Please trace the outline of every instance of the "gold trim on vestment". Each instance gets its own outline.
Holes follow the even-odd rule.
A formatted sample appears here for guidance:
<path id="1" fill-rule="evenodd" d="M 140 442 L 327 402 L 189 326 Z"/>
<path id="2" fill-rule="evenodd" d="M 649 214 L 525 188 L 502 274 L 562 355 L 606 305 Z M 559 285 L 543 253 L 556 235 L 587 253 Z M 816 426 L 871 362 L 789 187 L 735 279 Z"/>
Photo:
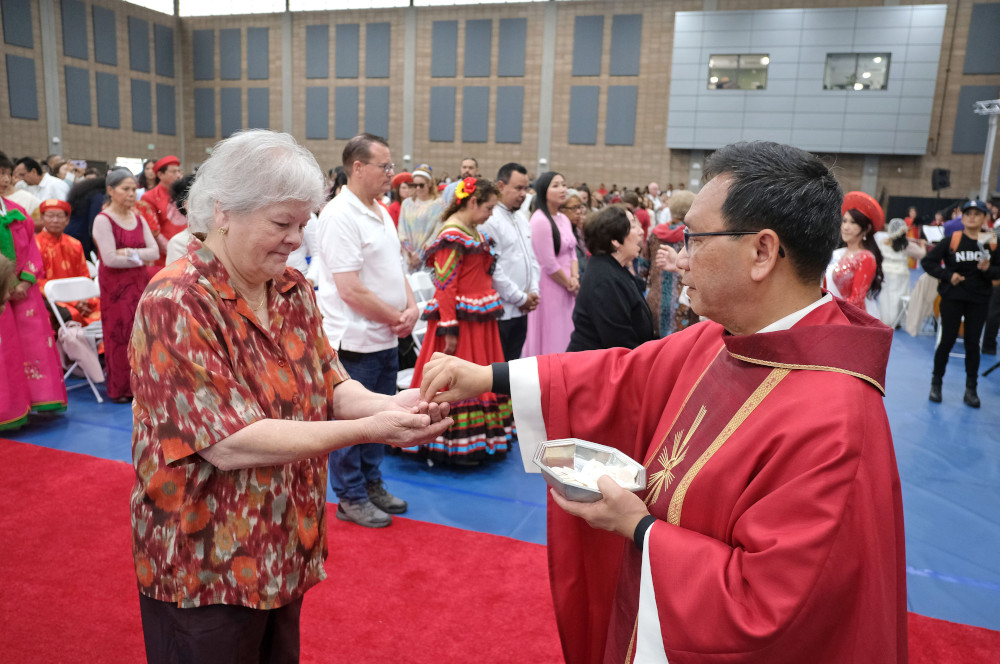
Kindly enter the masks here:
<path id="1" fill-rule="evenodd" d="M 687 490 L 698 473 L 736 430 L 764 399 L 791 370 L 787 368 L 775 368 L 771 372 L 745 402 L 713 442 L 689 469 L 676 488 L 669 505 L 667 519 L 668 523 L 679 525 L 684 500 Z"/>
<path id="2" fill-rule="evenodd" d="M 827 371 L 844 374 L 859 378 L 870 383 L 878 389 L 883 396 L 885 395 L 885 389 L 878 381 L 873 378 L 863 374 L 836 367 L 821 365 L 810 365 L 783 363 L 762 360 L 751 358 L 730 352 L 730 355 L 735 358 L 749 363 L 777 368 L 801 370 L 814 370 Z"/>
<path id="3" fill-rule="evenodd" d="M 725 349 L 724 343 L 718 350 L 716 354 L 706 366 L 702 373 L 691 388 L 675 415 L 674 419 L 667 428 L 663 438 L 652 454 L 644 465 L 648 472 L 651 463 L 656 459 L 657 454 L 665 443 L 670 432 L 683 412 L 686 405 L 706 374 L 712 366 L 720 353 Z"/>

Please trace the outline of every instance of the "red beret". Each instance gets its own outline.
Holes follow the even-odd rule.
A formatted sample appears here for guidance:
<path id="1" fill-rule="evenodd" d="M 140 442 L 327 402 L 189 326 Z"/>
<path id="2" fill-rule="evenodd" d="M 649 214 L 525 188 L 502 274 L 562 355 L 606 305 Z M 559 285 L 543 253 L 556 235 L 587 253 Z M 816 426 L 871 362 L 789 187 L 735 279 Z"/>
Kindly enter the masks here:
<path id="1" fill-rule="evenodd" d="M 407 172 L 402 172 L 395 175 L 392 180 L 392 189 L 397 189 L 404 183 L 413 183 L 413 177 L 411 173 Z"/>
<path id="2" fill-rule="evenodd" d="M 856 209 L 870 219 L 876 232 L 882 231 L 884 224 L 884 214 L 881 206 L 873 197 L 866 193 L 859 191 L 853 191 L 846 194 L 842 206 L 842 214 L 852 209 Z"/>
<path id="3" fill-rule="evenodd" d="M 179 159 L 175 156 L 169 155 L 164 157 L 157 161 L 154 165 L 154 172 L 159 172 L 164 169 L 170 165 L 176 165 L 180 166 Z"/>
<path id="4" fill-rule="evenodd" d="M 62 210 L 68 214 L 71 214 L 71 207 L 68 202 L 56 199 L 47 199 L 39 205 L 40 212 L 43 214 L 49 210 L 54 209 Z"/>

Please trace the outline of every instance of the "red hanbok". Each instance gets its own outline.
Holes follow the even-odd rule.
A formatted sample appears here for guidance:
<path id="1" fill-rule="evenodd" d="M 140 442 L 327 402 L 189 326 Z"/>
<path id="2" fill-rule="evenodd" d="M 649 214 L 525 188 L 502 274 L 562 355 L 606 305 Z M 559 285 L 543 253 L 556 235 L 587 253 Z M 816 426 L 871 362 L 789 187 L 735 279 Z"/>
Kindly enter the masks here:
<path id="1" fill-rule="evenodd" d="M 426 264 L 434 268 L 435 296 L 428 304 L 422 316 L 429 324 L 414 372 L 412 387 L 420 387 L 423 367 L 433 354 L 445 350 L 446 335 L 458 335 L 458 345 L 454 356 L 482 365 L 504 361 L 497 320 L 502 313 L 502 304 L 491 284 L 495 258 L 486 235 L 477 232 L 474 238 L 466 228 L 446 224 L 437 239 L 425 252 Z M 454 425 L 430 444 L 410 449 L 444 461 L 473 461 L 488 458 L 503 458 L 516 438 L 509 396 L 486 392 L 477 398 L 451 403 L 451 416 L 455 421 Z"/>
<path id="2" fill-rule="evenodd" d="M 531 454 L 532 437 L 577 437 L 617 447 L 647 466 L 648 488 L 639 494 L 656 520 L 648 530 L 643 551 L 616 534 L 595 530 L 552 504 L 549 511 L 548 553 L 557 620 L 567 663 L 702 662 L 773 664 L 907 661 L 905 554 L 900 486 L 882 393 L 892 331 L 862 312 L 835 299 L 816 308 L 789 330 L 731 337 L 716 323 L 703 323 L 638 348 L 543 356 L 510 363 L 523 454 Z M 540 389 L 540 420 L 521 416 L 531 406 L 517 395 L 532 392 L 521 381 L 531 378 Z"/>

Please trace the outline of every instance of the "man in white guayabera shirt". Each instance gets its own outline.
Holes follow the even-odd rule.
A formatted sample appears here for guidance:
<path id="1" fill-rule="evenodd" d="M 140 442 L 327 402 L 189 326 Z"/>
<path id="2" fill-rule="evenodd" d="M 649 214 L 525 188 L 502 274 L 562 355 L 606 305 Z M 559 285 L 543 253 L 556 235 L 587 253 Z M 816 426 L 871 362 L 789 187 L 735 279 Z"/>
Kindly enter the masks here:
<path id="1" fill-rule="evenodd" d="M 540 268 L 534 254 L 530 236 L 530 226 L 525 218 L 517 213 L 526 196 L 529 183 L 526 167 L 516 163 L 507 163 L 499 169 L 496 182 L 499 192 L 499 199 L 490 218 L 480 227 L 493 241 L 493 249 L 497 257 L 492 282 L 502 301 L 504 312 L 498 323 L 504 358 L 508 361 L 519 358 L 526 338 L 528 313 L 537 307 L 539 300 L 539 288 Z"/>
<path id="2" fill-rule="evenodd" d="M 489 390 L 510 393 L 526 470 L 541 441 L 574 437 L 616 447 L 646 466 L 647 488 L 631 494 L 606 475 L 597 480 L 603 499 L 593 503 L 571 502 L 554 493 L 548 521 L 551 586 L 567 664 L 610 662 L 844 663 L 908 661 L 904 540 L 900 484 L 882 395 L 892 331 L 861 310 L 822 292 L 819 280 L 839 240 L 841 189 L 825 164 L 809 153 L 773 142 L 734 143 L 715 152 L 706 165 L 707 182 L 686 215 L 685 248 L 678 254 L 663 249 L 660 266 L 680 272 L 695 311 L 709 320 L 637 348 L 547 355 L 484 367 L 439 355 L 425 366 L 422 397 L 448 401 Z"/>

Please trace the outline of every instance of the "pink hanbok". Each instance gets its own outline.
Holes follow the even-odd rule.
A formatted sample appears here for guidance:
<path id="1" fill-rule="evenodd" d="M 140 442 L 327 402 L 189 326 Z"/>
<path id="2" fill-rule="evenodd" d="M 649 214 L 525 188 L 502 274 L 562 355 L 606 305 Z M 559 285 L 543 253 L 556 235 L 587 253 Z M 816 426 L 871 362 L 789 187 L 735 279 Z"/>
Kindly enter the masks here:
<path id="1" fill-rule="evenodd" d="M 529 314 L 526 340 L 522 352 L 522 357 L 565 352 L 574 327 L 572 317 L 576 297 L 564 287 L 552 279 L 551 275 L 560 269 L 568 278 L 571 274 L 571 265 L 576 259 L 576 241 L 570 220 L 560 212 L 553 217 L 560 234 L 560 251 L 556 254 L 550 221 L 541 210 L 536 210 L 530 220 L 532 246 L 541 269 L 538 307 Z"/>
<path id="2" fill-rule="evenodd" d="M 0 198 L 0 252 L 15 263 L 15 273 L 19 279 L 33 283 L 24 300 L 9 301 L 0 316 L 0 365 L 3 371 L 3 378 L 0 382 L 0 430 L 17 428 L 26 423 L 29 411 L 64 411 L 67 406 L 67 395 L 53 330 L 50 323 L 49 312 L 36 282 L 44 273 L 40 252 L 34 240 L 34 224 L 21 207 L 5 198 Z"/>

